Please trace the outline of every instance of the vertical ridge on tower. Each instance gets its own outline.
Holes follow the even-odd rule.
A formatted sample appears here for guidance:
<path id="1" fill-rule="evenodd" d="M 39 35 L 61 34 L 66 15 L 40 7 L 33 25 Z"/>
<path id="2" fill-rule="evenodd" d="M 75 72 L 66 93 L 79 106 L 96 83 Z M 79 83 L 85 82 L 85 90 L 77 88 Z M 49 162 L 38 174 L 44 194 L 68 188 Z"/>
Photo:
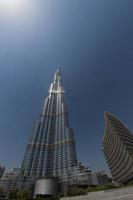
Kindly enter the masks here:
<path id="1" fill-rule="evenodd" d="M 50 85 L 48 96 L 45 101 L 41 114 L 38 120 L 33 127 L 32 133 L 27 146 L 22 165 L 23 174 L 26 176 L 39 177 L 61 177 L 66 175 L 70 172 L 73 167 L 77 165 L 77 158 L 76 154 L 74 137 L 72 128 L 69 127 L 68 110 L 65 101 L 65 91 L 63 85 L 60 69 L 58 66 L 56 73 L 55 73 L 53 82 Z"/>

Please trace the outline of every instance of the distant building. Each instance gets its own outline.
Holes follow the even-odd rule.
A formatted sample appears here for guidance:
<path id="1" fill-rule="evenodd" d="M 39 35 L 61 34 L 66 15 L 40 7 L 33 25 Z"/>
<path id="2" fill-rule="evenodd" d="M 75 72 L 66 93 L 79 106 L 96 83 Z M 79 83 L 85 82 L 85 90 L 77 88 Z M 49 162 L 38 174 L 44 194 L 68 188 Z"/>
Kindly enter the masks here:
<path id="1" fill-rule="evenodd" d="M 97 178 L 98 185 L 105 185 L 111 182 L 111 179 L 110 179 L 105 171 L 99 171 L 95 173 Z"/>
<path id="2" fill-rule="evenodd" d="M 5 170 L 5 167 L 0 166 L 0 179 L 3 175 Z"/>
<path id="3" fill-rule="evenodd" d="M 123 123 L 117 118 L 113 115 L 111 113 L 105 112 L 105 131 L 104 136 L 102 142 L 103 151 L 107 162 L 109 167 L 114 181 L 120 183 L 129 182 L 127 181 L 133 180 L 133 136 L 132 134 L 124 123 Z"/>
<path id="4" fill-rule="evenodd" d="M 4 190 L 4 191 L 8 193 L 11 190 L 15 188 L 19 190 L 28 190 L 29 188 L 30 192 L 32 187 L 33 187 L 33 180 L 29 177 L 25 177 L 20 174 L 22 174 L 22 170 L 19 168 L 13 168 L 9 173 L 5 173 L 1 179 L 0 180 L 0 188 L 1 186 Z"/>
<path id="5" fill-rule="evenodd" d="M 78 164 L 74 167 L 73 168 L 73 169 L 69 171 L 68 176 L 69 177 L 68 182 L 69 185 L 92 185 L 92 179 L 91 175 L 92 173 L 89 167 L 88 167 L 81 163 L 76 163 Z"/>

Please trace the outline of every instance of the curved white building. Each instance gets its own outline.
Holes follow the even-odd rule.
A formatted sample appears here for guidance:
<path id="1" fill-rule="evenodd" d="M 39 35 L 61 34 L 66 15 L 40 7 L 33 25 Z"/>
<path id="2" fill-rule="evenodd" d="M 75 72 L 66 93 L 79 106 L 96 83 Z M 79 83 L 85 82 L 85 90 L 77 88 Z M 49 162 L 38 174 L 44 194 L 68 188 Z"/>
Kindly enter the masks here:
<path id="1" fill-rule="evenodd" d="M 112 176 L 114 180 L 115 181 L 119 183 L 123 183 L 133 179 L 133 136 L 129 130 L 128 130 L 127 126 L 123 123 L 117 118 L 110 113 L 106 112 L 105 113 L 105 131 L 104 136 L 102 142 L 103 151 L 105 155 L 106 160 L 110 169 Z"/>

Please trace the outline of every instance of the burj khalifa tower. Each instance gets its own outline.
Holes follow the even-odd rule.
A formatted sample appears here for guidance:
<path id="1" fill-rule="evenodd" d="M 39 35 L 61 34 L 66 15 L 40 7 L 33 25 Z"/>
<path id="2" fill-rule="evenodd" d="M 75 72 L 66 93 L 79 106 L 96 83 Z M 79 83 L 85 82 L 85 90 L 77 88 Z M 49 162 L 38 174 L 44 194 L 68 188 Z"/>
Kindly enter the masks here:
<path id="1" fill-rule="evenodd" d="M 74 137 L 73 133 L 73 129 L 69 127 L 68 110 L 65 101 L 65 91 L 62 82 L 61 74 L 59 67 L 54 75 L 54 79 L 49 88 L 48 96 L 45 101 L 42 111 L 39 118 L 34 125 L 32 132 L 27 145 L 22 165 L 23 175 L 25 176 L 29 176 L 37 178 L 41 178 L 46 177 L 44 178 L 58 177 L 60 178 L 68 175 L 68 174 L 77 164 L 77 158 L 76 154 Z"/>

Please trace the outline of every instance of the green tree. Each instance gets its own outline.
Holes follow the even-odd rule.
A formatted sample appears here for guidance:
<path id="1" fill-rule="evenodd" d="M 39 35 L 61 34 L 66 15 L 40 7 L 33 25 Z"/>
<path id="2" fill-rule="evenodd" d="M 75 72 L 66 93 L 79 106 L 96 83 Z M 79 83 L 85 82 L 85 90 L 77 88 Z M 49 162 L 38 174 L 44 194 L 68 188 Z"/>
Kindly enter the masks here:
<path id="1" fill-rule="evenodd" d="M 16 195 L 16 196 L 17 199 L 21 199 L 26 200 L 30 198 L 30 194 L 29 191 L 25 190 L 21 191 L 18 191 Z"/>
<path id="2" fill-rule="evenodd" d="M 3 189 L 4 188 L 0 187 L 0 194 L 3 194 Z"/>
<path id="3" fill-rule="evenodd" d="M 17 197 L 18 190 L 15 188 L 14 188 L 10 190 L 9 195 L 9 199 L 16 199 Z"/>
<path id="4" fill-rule="evenodd" d="M 73 196 L 82 195 L 86 195 L 87 194 L 87 190 L 84 188 L 77 186 L 73 186 L 72 188 L 71 186 L 70 192 L 69 190 L 68 196 Z"/>

